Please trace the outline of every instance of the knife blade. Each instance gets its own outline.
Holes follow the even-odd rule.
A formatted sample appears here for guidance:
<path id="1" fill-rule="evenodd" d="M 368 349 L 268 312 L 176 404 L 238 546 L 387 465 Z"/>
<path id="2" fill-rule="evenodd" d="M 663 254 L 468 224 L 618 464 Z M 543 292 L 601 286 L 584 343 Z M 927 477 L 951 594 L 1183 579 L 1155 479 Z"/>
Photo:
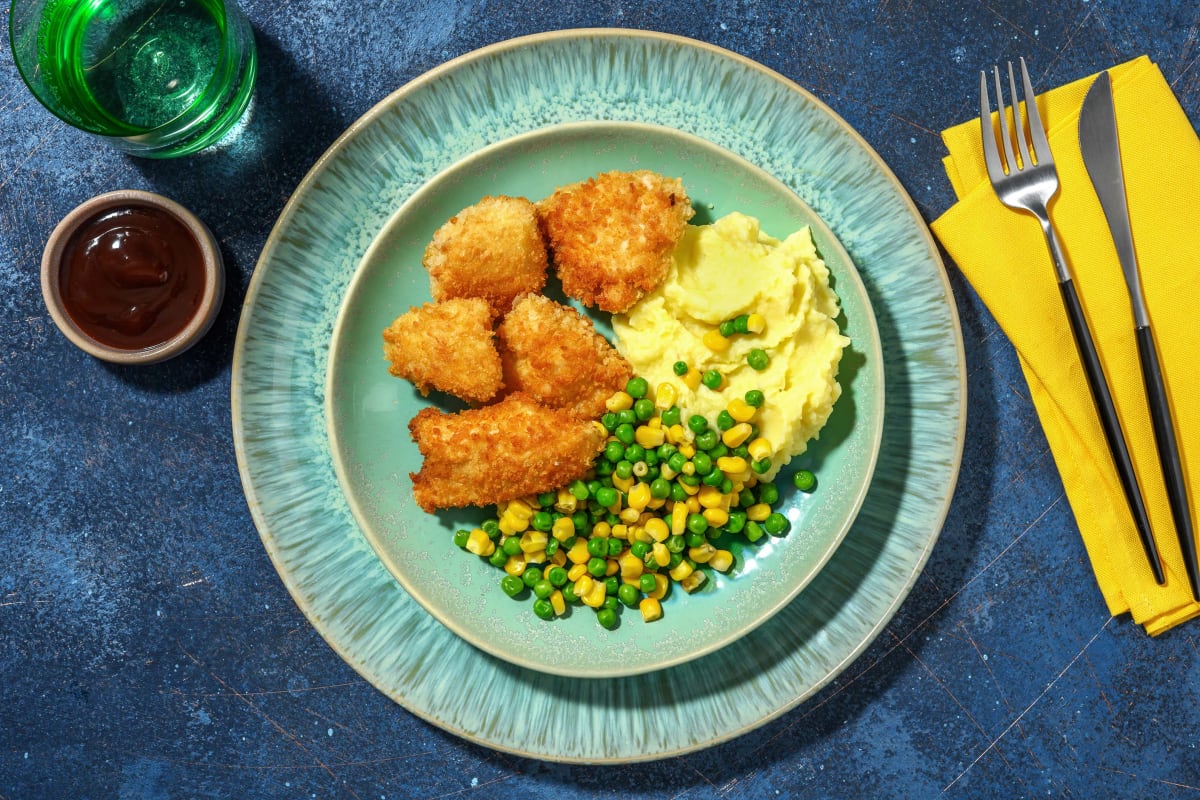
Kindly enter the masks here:
<path id="1" fill-rule="evenodd" d="M 1110 76 L 1107 71 L 1100 73 L 1087 92 L 1080 111 L 1078 127 L 1079 144 L 1085 167 L 1101 205 L 1118 257 L 1131 302 L 1140 364 L 1158 453 L 1172 515 L 1193 598 L 1200 602 L 1200 569 L 1183 471 L 1170 410 L 1170 404 L 1145 303 L 1129 214 L 1115 107 Z"/>

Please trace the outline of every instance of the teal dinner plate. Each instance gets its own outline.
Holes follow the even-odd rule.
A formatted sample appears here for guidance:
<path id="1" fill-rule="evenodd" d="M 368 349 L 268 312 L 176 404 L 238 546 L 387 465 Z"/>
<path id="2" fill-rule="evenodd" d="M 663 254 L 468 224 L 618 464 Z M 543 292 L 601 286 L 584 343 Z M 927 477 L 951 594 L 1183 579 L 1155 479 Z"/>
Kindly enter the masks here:
<path id="1" fill-rule="evenodd" d="M 235 443 L 246 497 L 266 549 L 299 607 L 336 652 L 380 691 L 435 725 L 489 747 L 547 760 L 594 763 L 645 760 L 686 752 L 737 736 L 792 708 L 822 687 L 868 646 L 907 595 L 937 539 L 958 473 L 965 425 L 965 373 L 961 337 L 949 282 L 926 226 L 888 167 L 841 119 L 794 83 L 744 58 L 695 41 L 641 31 L 585 30 L 539 35 L 498 44 L 447 63 L 397 91 L 352 126 L 316 164 L 287 204 L 264 249 L 245 300 L 234 356 L 232 402 Z M 834 553 L 802 592 L 758 628 L 707 655 L 672 667 L 619 678 L 571 678 L 515 665 L 470 644 L 438 621 L 405 591 L 361 530 L 338 480 L 326 427 L 326 389 L 334 326 L 358 268 L 398 210 L 434 178 L 489 147 L 552 126 L 595 121 L 641 123 L 687 133 L 757 166 L 803 199 L 834 233 L 856 265 L 878 323 L 886 390 L 882 437 L 874 478 L 854 523 Z"/>
<path id="2" fill-rule="evenodd" d="M 333 332 L 326 391 L 333 460 L 343 491 L 364 535 L 409 595 L 449 628 L 479 648 L 521 666 L 572 677 L 614 677 L 650 671 L 696 659 L 748 633 L 788 603 L 817 574 L 849 530 L 870 485 L 884 423 L 883 363 L 878 333 L 866 291 L 847 255 L 818 217 L 794 192 L 745 160 L 692 135 L 659 126 L 611 121 L 554 125 L 486 147 L 439 173 L 403 204 L 370 246 L 348 289 Z M 409 435 L 408 424 L 420 409 L 438 403 L 450 410 L 461 406 L 443 396 L 422 397 L 411 384 L 389 374 L 380 334 L 399 313 L 431 300 L 428 275 L 421 264 L 423 252 L 437 228 L 460 210 L 488 195 L 516 195 L 538 200 L 559 187 L 605 171 L 643 168 L 681 179 L 698 214 L 692 222 L 705 222 L 736 210 L 760 219 L 764 230 L 780 239 L 807 225 L 812 230 L 842 304 L 841 331 L 851 339 L 838 375 L 843 391 L 825 428 L 797 464 L 819 464 L 821 491 L 809 495 L 790 487 L 795 465 L 779 474 L 780 510 L 792 522 L 789 534 L 747 546 L 740 537 L 727 537 L 736 562 L 728 574 L 711 571 L 705 584 L 692 595 L 677 589 L 663 601 L 663 619 L 647 625 L 635 608 L 624 612 L 615 630 L 602 629 L 590 609 L 579 605 L 549 623 L 534 616 L 530 599 L 511 600 L 498 586 L 504 572 L 453 545 L 454 531 L 478 526 L 486 516 L 480 508 L 427 514 L 414 502 L 409 474 L 420 468 L 421 456 Z M 608 315 L 597 314 L 597 324 L 607 331 Z"/>

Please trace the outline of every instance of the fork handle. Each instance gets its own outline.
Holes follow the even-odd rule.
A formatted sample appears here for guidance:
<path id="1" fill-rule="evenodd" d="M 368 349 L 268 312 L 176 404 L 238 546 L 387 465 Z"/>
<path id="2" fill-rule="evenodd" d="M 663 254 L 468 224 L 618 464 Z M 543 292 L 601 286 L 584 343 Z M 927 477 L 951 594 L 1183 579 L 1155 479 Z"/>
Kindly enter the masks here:
<path id="1" fill-rule="evenodd" d="M 1133 516 L 1135 527 L 1157 583 L 1165 585 L 1165 576 L 1151 529 L 1145 504 L 1139 489 L 1129 450 L 1126 444 L 1111 394 L 1105 378 L 1098 352 L 1089 330 L 1080 301 L 1072 280 L 1068 279 L 1058 282 L 1072 331 L 1108 446 L 1116 467 L 1121 485 Z"/>
<path id="2" fill-rule="evenodd" d="M 1193 598 L 1200 601 L 1200 570 L 1197 563 L 1197 551 L 1188 501 L 1186 484 L 1173 425 L 1169 401 L 1150 326 L 1146 324 L 1135 327 L 1135 332 L 1152 424 L 1165 482 L 1169 502 Z"/>

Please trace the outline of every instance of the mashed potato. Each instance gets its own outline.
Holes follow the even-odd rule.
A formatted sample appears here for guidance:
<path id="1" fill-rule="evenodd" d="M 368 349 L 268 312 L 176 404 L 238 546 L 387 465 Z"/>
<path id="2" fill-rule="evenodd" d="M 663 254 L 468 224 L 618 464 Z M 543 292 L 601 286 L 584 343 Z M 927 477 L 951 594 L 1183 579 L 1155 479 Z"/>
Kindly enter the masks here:
<path id="1" fill-rule="evenodd" d="M 762 232 L 757 219 L 734 212 L 707 226 L 688 226 L 665 281 L 626 313 L 612 318 L 620 352 L 651 385 L 673 381 L 680 390 L 679 406 L 688 414 L 704 414 L 714 426 L 718 415 L 732 400 L 755 388 L 764 392 L 766 402 L 753 421 L 773 448 L 772 468 L 764 477 L 770 478 L 793 457 L 803 453 L 825 424 L 841 391 L 836 378 L 843 349 L 850 343 L 838 330 L 839 301 L 829 285 L 828 268 L 818 256 L 808 227 L 795 232 L 782 242 Z M 703 343 L 703 337 L 724 321 L 750 312 L 762 315 L 767 323 L 762 333 L 734 334 L 725 353 L 716 353 Z M 681 360 L 702 371 L 718 369 L 727 382 L 719 392 L 701 386 L 692 392 L 673 371 L 673 364 Z M 756 347 L 769 353 L 770 365 L 761 373 L 747 365 L 747 355 Z"/>

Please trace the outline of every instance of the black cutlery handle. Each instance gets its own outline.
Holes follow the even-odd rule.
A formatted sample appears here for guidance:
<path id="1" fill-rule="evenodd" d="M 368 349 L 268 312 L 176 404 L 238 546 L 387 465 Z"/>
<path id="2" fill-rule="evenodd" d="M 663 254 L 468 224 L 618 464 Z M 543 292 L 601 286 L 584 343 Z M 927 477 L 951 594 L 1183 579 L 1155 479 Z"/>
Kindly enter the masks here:
<path id="1" fill-rule="evenodd" d="M 1136 338 L 1152 424 L 1170 506 L 1193 597 L 1200 601 L 1200 567 L 1197 563 L 1197 552 L 1187 494 L 1187 489 L 1172 420 L 1169 401 L 1151 330 L 1148 324 L 1135 328 Z"/>
<path id="2" fill-rule="evenodd" d="M 1132 514 L 1137 532 L 1157 583 L 1161 585 L 1165 583 L 1165 576 L 1151 529 L 1145 504 L 1138 486 L 1130 454 L 1123 435 L 1114 403 L 1105 378 L 1097 350 L 1086 322 L 1082 307 L 1072 281 L 1068 279 L 1059 282 L 1059 286 L 1072 331 L 1109 449 L 1115 464 L 1122 487 Z"/>

